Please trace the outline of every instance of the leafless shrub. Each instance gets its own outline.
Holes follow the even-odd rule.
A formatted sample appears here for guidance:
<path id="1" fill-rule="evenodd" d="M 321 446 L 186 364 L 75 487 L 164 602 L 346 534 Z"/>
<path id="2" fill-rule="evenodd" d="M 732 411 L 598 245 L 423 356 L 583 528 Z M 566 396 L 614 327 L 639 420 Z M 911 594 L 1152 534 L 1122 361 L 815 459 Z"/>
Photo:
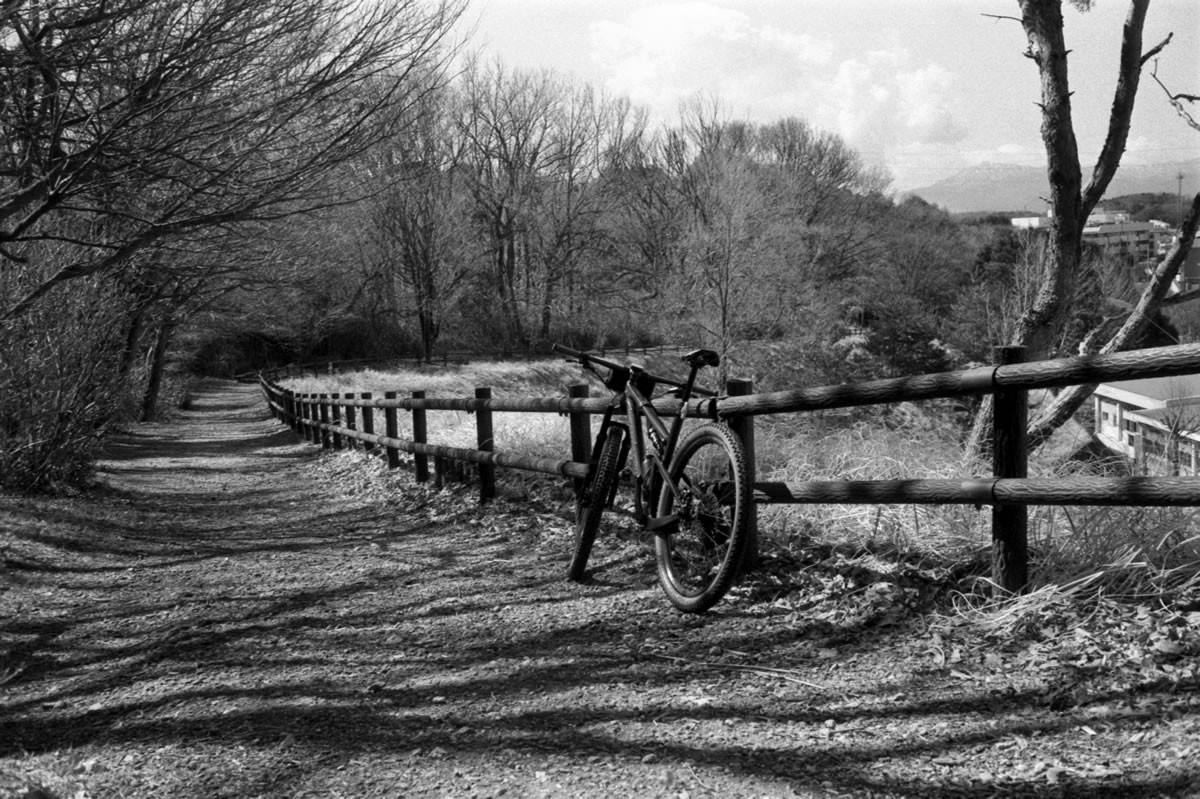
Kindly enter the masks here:
<path id="1" fill-rule="evenodd" d="M 0 330 L 0 486 L 26 490 L 44 490 L 85 481 L 101 433 L 121 411 L 127 395 L 119 370 L 124 328 L 117 289 L 87 278 L 58 293 L 56 303 L 41 303 L 20 319 L 9 321 Z M 18 275 L 0 273 L 0 291 L 10 291 L 19 280 Z"/>

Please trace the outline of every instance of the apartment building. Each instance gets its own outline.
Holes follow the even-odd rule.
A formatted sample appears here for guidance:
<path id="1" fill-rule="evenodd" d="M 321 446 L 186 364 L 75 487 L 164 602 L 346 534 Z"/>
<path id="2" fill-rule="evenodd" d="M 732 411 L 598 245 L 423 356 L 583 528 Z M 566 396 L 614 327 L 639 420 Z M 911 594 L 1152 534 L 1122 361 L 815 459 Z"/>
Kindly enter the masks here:
<path id="1" fill-rule="evenodd" d="M 1158 251 L 1159 230 L 1150 222 L 1130 222 L 1126 221 L 1097 224 L 1088 224 L 1083 231 L 1083 243 L 1098 246 L 1105 254 L 1124 259 L 1133 264 L 1154 260 Z"/>
<path id="2" fill-rule="evenodd" d="M 1173 231 L 1163 222 L 1130 222 L 1129 214 L 1122 212 L 1109 212 L 1099 207 L 1088 218 L 1083 231 L 1083 241 L 1100 249 L 1107 255 L 1120 258 L 1131 264 L 1138 264 L 1149 261 L 1156 261 L 1163 246 L 1173 236 Z M 1040 230 L 1048 228 L 1052 218 L 1048 216 L 1014 218 L 1010 220 L 1014 227 L 1026 230 Z"/>
<path id="3" fill-rule="evenodd" d="M 1129 459 L 1136 473 L 1157 475 L 1200 475 L 1200 374 L 1179 377 L 1132 380 L 1100 384 L 1094 393 L 1095 435 L 1106 448 Z"/>

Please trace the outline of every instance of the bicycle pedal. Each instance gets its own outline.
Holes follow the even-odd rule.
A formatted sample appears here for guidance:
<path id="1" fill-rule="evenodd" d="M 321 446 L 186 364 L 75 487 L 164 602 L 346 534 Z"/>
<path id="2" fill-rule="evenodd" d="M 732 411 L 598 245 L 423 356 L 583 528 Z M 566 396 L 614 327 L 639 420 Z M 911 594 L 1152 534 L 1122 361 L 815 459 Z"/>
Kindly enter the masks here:
<path id="1" fill-rule="evenodd" d="M 679 516 L 676 514 L 671 514 L 666 516 L 650 518 L 645 526 L 647 530 L 657 535 L 671 535 L 678 531 Z"/>

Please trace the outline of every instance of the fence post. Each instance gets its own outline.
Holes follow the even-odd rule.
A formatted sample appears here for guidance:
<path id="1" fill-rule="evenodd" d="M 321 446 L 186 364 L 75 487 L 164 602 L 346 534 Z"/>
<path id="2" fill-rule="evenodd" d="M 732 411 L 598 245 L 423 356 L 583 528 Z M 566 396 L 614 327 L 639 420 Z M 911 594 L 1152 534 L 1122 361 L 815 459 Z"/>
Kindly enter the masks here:
<path id="1" fill-rule="evenodd" d="M 370 406 L 363 406 L 362 411 L 362 429 L 364 433 L 374 435 L 375 431 L 374 422 L 374 408 Z M 374 450 L 376 445 L 371 442 L 363 442 L 363 447 L 365 451 L 370 452 Z M 364 400 L 370 400 L 374 398 L 372 392 L 364 392 L 359 395 Z"/>
<path id="2" fill-rule="evenodd" d="M 299 430 L 299 421 L 298 423 L 299 408 L 297 404 L 297 394 L 291 389 L 286 389 L 286 394 L 288 414 L 287 422 L 289 426 L 294 432 Z"/>
<path id="3" fill-rule="evenodd" d="M 487 408 L 481 408 L 476 411 L 477 433 L 477 446 L 480 451 L 494 452 L 494 438 L 492 412 Z M 480 485 L 480 501 L 485 502 L 495 498 L 495 465 L 488 463 L 480 463 L 478 469 Z M 475 398 L 482 400 L 490 399 L 492 395 L 491 387 L 477 387 L 475 391 Z"/>
<path id="4" fill-rule="evenodd" d="M 592 449 L 591 422 L 589 414 L 580 412 L 571 412 L 569 416 L 572 460 L 581 463 L 589 463 Z M 588 383 L 581 382 L 571 384 L 568 388 L 568 397 L 573 398 L 587 398 L 590 392 Z M 576 493 L 582 490 L 583 478 L 574 478 L 574 486 Z"/>
<path id="5" fill-rule="evenodd" d="M 399 439 L 398 412 L 397 407 L 386 407 L 384 411 L 385 423 L 385 436 L 392 439 Z M 386 449 L 388 469 L 395 469 L 400 466 L 399 449 L 388 445 Z M 384 397 L 388 400 L 397 399 L 397 391 L 386 391 Z"/>
<path id="6" fill-rule="evenodd" d="M 728 424 L 733 433 L 741 440 L 746 458 L 746 464 L 751 492 L 746 520 L 746 546 L 741 566 L 742 573 L 751 571 L 757 567 L 759 556 L 757 509 L 753 496 L 753 489 L 756 478 L 755 436 L 752 416 L 738 416 L 730 418 Z M 731 397 L 753 394 L 753 381 L 748 379 L 731 378 L 726 381 L 726 394 Z"/>
<path id="7" fill-rule="evenodd" d="M 1005 590 L 1014 594 L 1025 591 L 1028 578 L 1027 567 L 1028 508 L 1024 505 L 994 505 L 992 513 L 992 575 L 994 582 Z M 995 392 L 993 420 L 993 475 L 998 478 L 1027 478 L 1027 390 L 1007 390 Z M 1007 346 L 994 348 L 994 358 L 1000 366 L 1024 362 L 1024 347 Z"/>
<path id="8" fill-rule="evenodd" d="M 357 430 L 356 417 L 357 416 L 355 406 L 348 405 L 344 407 L 345 413 L 345 426 L 350 430 Z M 347 436 L 345 442 L 348 449 L 358 449 L 358 444 L 355 438 Z M 356 394 L 352 393 L 347 393 L 342 396 L 348 400 L 353 400 Z"/>
<path id="9" fill-rule="evenodd" d="M 311 432 L 308 424 L 306 424 L 309 416 L 308 411 L 308 405 L 305 400 L 307 393 L 298 393 L 296 396 L 298 405 L 297 416 L 297 432 L 302 436 L 305 441 L 311 442 Z"/>
<path id="10" fill-rule="evenodd" d="M 282 409 L 279 415 L 281 421 L 290 427 L 294 426 L 292 398 L 290 389 L 279 387 L 279 398 Z"/>
<path id="11" fill-rule="evenodd" d="M 278 419 L 280 415 L 271 403 L 275 400 L 273 387 L 260 373 L 258 381 L 259 388 L 267 405 L 268 412 L 271 417 Z"/>
<path id="12" fill-rule="evenodd" d="M 330 408 L 327 402 L 328 395 L 324 393 L 318 393 L 317 399 L 319 410 L 319 419 L 322 425 L 328 425 L 330 422 Z M 319 432 L 320 436 L 320 441 L 322 448 L 330 448 L 332 440 L 329 431 L 323 427 Z"/>
<path id="13" fill-rule="evenodd" d="M 426 412 L 424 408 L 412 408 L 413 442 L 423 444 L 427 443 Z M 429 478 L 429 456 L 418 452 L 414 457 L 414 477 L 417 482 L 427 482 Z M 426 394 L 424 390 L 412 391 L 412 399 L 424 399 Z"/>
<path id="14" fill-rule="evenodd" d="M 304 416 L 306 423 L 303 430 L 305 439 L 312 444 L 319 444 L 319 430 L 315 427 L 314 422 L 317 421 L 317 410 L 313 403 L 314 394 L 310 392 L 304 395 L 303 408 Z"/>
<path id="15" fill-rule="evenodd" d="M 334 427 L 341 427 L 343 420 L 342 407 L 337 403 L 341 395 L 333 392 L 330 396 L 330 408 L 331 422 Z M 343 449 L 343 438 L 341 434 L 336 432 L 331 432 L 332 449 L 339 450 Z"/>

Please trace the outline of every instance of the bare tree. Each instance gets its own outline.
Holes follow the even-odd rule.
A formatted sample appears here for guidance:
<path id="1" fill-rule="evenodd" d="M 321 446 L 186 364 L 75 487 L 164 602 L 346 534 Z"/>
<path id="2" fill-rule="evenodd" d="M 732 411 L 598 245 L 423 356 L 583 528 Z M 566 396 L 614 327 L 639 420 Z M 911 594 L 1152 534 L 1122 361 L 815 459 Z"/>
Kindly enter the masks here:
<path id="1" fill-rule="evenodd" d="M 884 191 L 890 181 L 886 174 L 869 166 L 838 135 L 817 130 L 803 120 L 790 117 L 762 127 L 757 133 L 756 148 L 759 158 L 778 167 L 791 178 L 790 210 L 804 225 L 813 225 L 825 219 L 840 219 L 856 210 L 862 196 Z"/>
<path id="2" fill-rule="evenodd" d="M 568 314 L 578 293 L 590 292 L 591 286 L 582 286 L 582 263 L 585 257 L 605 248 L 611 239 L 611 232 L 605 224 L 610 213 L 622 201 L 618 194 L 609 191 L 602 178 L 625 160 L 625 152 L 640 138 L 644 125 L 644 114 L 635 112 L 627 100 L 610 98 L 588 86 L 569 83 L 564 85 L 554 109 L 554 121 L 542 208 L 535 221 L 531 243 L 541 274 L 542 291 L 537 335 L 544 340 L 550 338 L 552 325 L 561 295 L 566 294 Z"/>
<path id="3" fill-rule="evenodd" d="M 1170 43 L 1170 36 L 1147 50 L 1142 41 L 1149 0 L 1131 0 L 1124 26 L 1115 91 L 1103 147 L 1086 185 L 1080 163 L 1071 105 L 1071 91 L 1067 68 L 1069 52 L 1063 33 L 1062 0 L 1019 0 L 1020 20 L 1028 42 L 1027 56 L 1036 64 L 1040 78 L 1041 133 L 1046 154 L 1052 217 L 1039 286 L 1033 302 L 1019 320 L 1010 343 L 1027 347 L 1030 360 L 1057 355 L 1056 346 L 1073 310 L 1071 302 L 1084 269 L 1083 230 L 1088 216 L 1104 195 L 1118 169 L 1127 143 L 1133 110 L 1143 68 Z M 1082 337 L 1088 352 L 1108 353 L 1135 346 L 1150 319 L 1162 305 L 1173 280 L 1192 245 L 1200 215 L 1200 195 L 1196 196 L 1172 247 L 1159 264 L 1137 303 L 1111 336 L 1090 335 Z M 1094 385 L 1067 388 L 1038 412 L 1029 424 L 1029 442 L 1035 448 L 1066 422 L 1094 390 Z M 990 403 L 985 403 L 972 431 L 969 447 L 978 452 L 990 419 Z M 1085 0 L 1071 0 L 1083 12 L 1091 4 Z"/>
<path id="4" fill-rule="evenodd" d="M 471 260 L 468 253 L 466 179 L 462 166 L 462 140 L 453 127 L 444 92 L 431 92 L 416 110 L 417 119 L 406 134 L 381 143 L 379 172 L 388 188 L 372 201 L 366 238 L 371 252 L 368 257 L 371 281 L 362 287 L 389 300 L 389 311 L 396 313 L 411 309 L 415 317 L 424 358 L 431 358 L 446 314 L 468 275 Z"/>
<path id="5" fill-rule="evenodd" d="M 532 73 L 510 72 L 498 64 L 487 67 L 473 60 L 464 72 L 459 127 L 467 145 L 466 158 L 478 220 L 486 238 L 491 265 L 492 284 L 496 292 L 503 325 L 509 341 L 528 344 L 527 325 L 523 311 L 532 288 L 528 260 L 527 235 L 538 205 L 542 186 L 540 178 L 550 157 L 553 99 L 557 91 L 556 78 L 549 72 Z"/>
<path id="6" fill-rule="evenodd" d="M 497 64 L 486 66 L 476 61 L 471 63 L 463 75 L 459 130 L 465 141 L 464 163 L 470 182 L 478 226 L 490 264 L 490 281 L 507 341 L 525 346 L 549 336 L 557 313 L 571 306 L 585 257 L 603 247 L 609 236 L 604 223 L 618 198 L 605 188 L 604 180 L 638 136 L 643 120 L 625 100 L 617 100 L 551 72 L 510 71 Z"/>
<path id="7" fill-rule="evenodd" d="M 183 4 L 168 0 L 30 0 L 5 4 L 0 19 L 0 124 L 6 145 L 0 153 L 0 269 L 40 269 L 45 274 L 24 295 L 8 299 L 0 319 L 15 319 L 51 288 L 79 277 L 118 270 L 150 244 L 199 229 L 272 218 L 348 199 L 326 177 L 393 129 L 423 83 L 407 79 L 445 60 L 448 30 L 462 9 L 463 0 L 368 2 L 357 0 L 213 0 Z M 48 240 L 74 243 L 77 257 L 68 263 L 37 265 L 31 243 Z"/>
<path id="8" fill-rule="evenodd" d="M 757 129 L 751 124 L 727 119 L 719 100 L 711 97 L 694 97 L 682 106 L 682 127 L 669 138 L 664 162 L 685 212 L 678 296 L 681 311 L 696 325 L 706 343 L 721 354 L 720 379 L 728 378 L 732 365 L 728 359 L 737 342 L 756 327 L 768 326 L 784 312 L 790 292 L 784 290 L 783 264 L 779 248 L 771 247 L 773 226 L 780 221 L 776 199 L 756 159 Z"/>

